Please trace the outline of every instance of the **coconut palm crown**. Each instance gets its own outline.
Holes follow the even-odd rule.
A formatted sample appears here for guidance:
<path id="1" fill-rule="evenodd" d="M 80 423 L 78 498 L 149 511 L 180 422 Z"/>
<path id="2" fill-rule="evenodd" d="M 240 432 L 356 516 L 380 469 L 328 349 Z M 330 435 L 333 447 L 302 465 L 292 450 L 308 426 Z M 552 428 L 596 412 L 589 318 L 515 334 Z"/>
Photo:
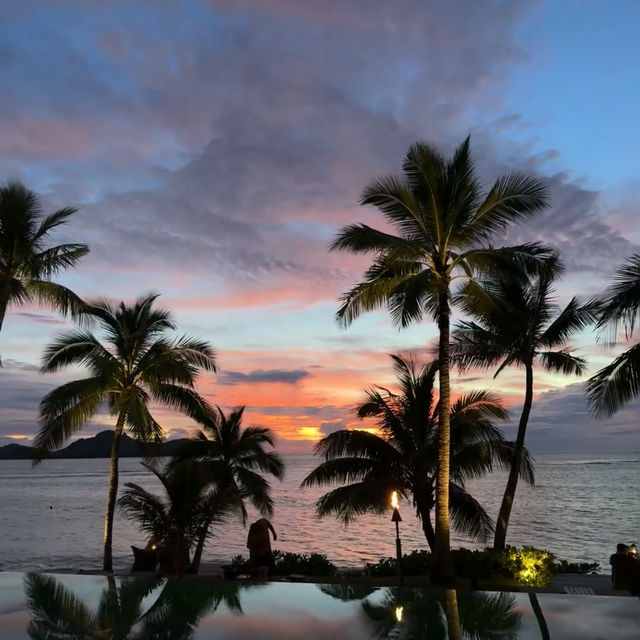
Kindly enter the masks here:
<path id="1" fill-rule="evenodd" d="M 608 365 L 598 371 L 587 383 L 587 398 L 593 412 L 597 417 L 611 416 L 630 401 L 640 395 L 640 344 L 635 344 L 619 355 Z M 599 329 L 609 328 L 615 339 L 619 328 L 623 330 L 624 337 L 629 341 L 633 336 L 640 307 L 640 254 L 635 254 L 626 260 L 614 274 L 614 282 L 602 296 L 598 324 Z"/>
<path id="2" fill-rule="evenodd" d="M 104 300 L 88 304 L 83 313 L 84 317 L 96 323 L 101 331 L 101 336 L 88 329 L 78 329 L 64 333 L 44 350 L 42 372 L 53 372 L 74 365 L 84 366 L 88 371 L 88 376 L 59 386 L 44 397 L 40 404 L 40 429 L 33 443 L 42 457 L 59 447 L 104 409 L 115 418 L 114 435 L 110 460 L 110 476 L 104 528 L 104 570 L 112 570 L 112 527 L 118 484 L 118 452 L 122 433 L 126 430 L 139 440 L 146 442 L 162 439 L 163 430 L 149 410 L 149 403 L 153 402 L 185 413 L 192 418 L 199 419 L 211 408 L 195 389 L 196 377 L 200 371 L 215 371 L 215 352 L 208 342 L 187 336 L 169 337 L 168 332 L 176 328 L 170 312 L 153 307 L 157 295 L 149 294 L 130 304 L 121 303 L 116 305 Z"/>
<path id="3" fill-rule="evenodd" d="M 274 435 L 270 429 L 256 425 L 243 428 L 242 423 L 245 407 L 234 408 L 227 416 L 219 406 L 199 420 L 201 428 L 190 441 L 185 444 L 177 457 L 176 462 L 187 459 L 195 459 L 205 464 L 212 481 L 238 499 L 237 505 L 245 525 L 248 515 L 246 502 L 251 503 L 255 509 L 264 515 L 269 516 L 273 514 L 273 503 L 270 484 L 264 474 L 268 474 L 280 480 L 284 477 L 284 464 L 280 456 L 274 451 Z M 200 535 L 194 556 L 192 569 L 197 573 L 207 536 L 209 524 L 205 525 Z"/>
<path id="4" fill-rule="evenodd" d="M 395 324 L 402 327 L 425 318 L 436 319 L 439 331 L 439 349 L 440 427 L 436 500 L 436 529 L 435 578 L 441 582 L 452 583 L 453 573 L 450 552 L 449 511 L 450 423 L 450 382 L 449 343 L 452 285 L 456 279 L 468 279 L 479 273 L 495 272 L 507 268 L 513 271 L 536 267 L 541 257 L 548 255 L 548 250 L 536 244 L 496 249 L 491 245 L 495 236 L 514 224 L 531 217 L 549 204 L 547 187 L 534 177 L 519 173 L 510 173 L 498 178 L 491 188 L 484 190 L 477 177 L 467 137 L 449 159 L 429 144 L 417 143 L 411 146 L 403 161 L 403 177 L 387 176 L 375 180 L 365 189 L 360 203 L 377 207 L 384 216 L 391 229 L 384 231 L 362 224 L 351 224 L 341 229 L 331 248 L 373 256 L 373 261 L 363 280 L 344 295 L 336 318 L 346 326 L 362 313 L 386 306 Z"/>
<path id="5" fill-rule="evenodd" d="M 394 391 L 382 388 L 367 390 L 367 399 L 357 410 L 359 418 L 375 417 L 379 434 L 361 430 L 341 430 L 328 435 L 316 444 L 315 453 L 324 457 L 324 461 L 303 480 L 303 486 L 343 484 L 323 495 L 317 502 L 317 511 L 320 516 L 334 515 L 346 523 L 364 513 L 383 513 L 388 510 L 391 491 L 397 491 L 413 504 L 429 546 L 433 549 L 436 543 L 431 514 L 435 504 L 435 492 L 438 458 L 439 400 L 433 390 L 439 363 L 432 362 L 418 368 L 413 360 L 393 355 L 394 368 L 398 379 L 398 389 Z M 493 530 L 491 519 L 479 503 L 464 487 L 467 480 L 483 476 L 495 468 L 508 469 L 514 452 L 513 444 L 505 440 L 495 423 L 507 419 L 507 413 L 494 394 L 486 391 L 474 391 L 456 400 L 450 408 L 451 440 L 450 513 L 454 528 L 484 542 Z M 521 474 L 529 482 L 533 482 L 533 467 L 528 453 L 525 449 L 522 454 Z"/>
<path id="6" fill-rule="evenodd" d="M 89 250 L 86 244 L 72 243 L 48 246 L 49 237 L 54 230 L 66 223 L 76 210 L 70 207 L 63 208 L 47 216 L 43 216 L 36 194 L 20 183 L 16 182 L 0 186 L 0 331 L 3 324 L 8 306 L 12 304 L 21 305 L 34 300 L 53 307 L 64 313 L 78 314 L 82 307 L 82 300 L 67 288 L 50 280 L 60 272 L 75 265 Z"/>
<path id="7" fill-rule="evenodd" d="M 567 341 L 595 320 L 595 302 L 582 302 L 574 296 L 564 308 L 559 307 L 554 298 L 553 282 L 563 273 L 564 266 L 556 255 L 548 259 L 537 274 L 526 280 L 511 277 L 507 274 L 479 283 L 467 283 L 462 293 L 463 309 L 475 319 L 457 323 L 453 336 L 452 357 L 461 368 L 476 367 L 482 368 L 497 367 L 495 377 L 505 368 L 511 366 L 523 367 L 525 371 L 525 395 L 516 438 L 514 454 L 496 526 L 494 548 L 505 549 L 508 524 L 517 486 L 527 427 L 532 406 L 534 389 L 534 364 L 545 370 L 566 375 L 583 375 L 587 361 L 575 355 Z"/>
<path id="8" fill-rule="evenodd" d="M 172 573 L 183 575 L 188 567 L 189 553 L 207 522 L 207 533 L 212 522 L 221 522 L 237 508 L 238 498 L 210 482 L 209 475 L 203 464 L 188 459 L 178 464 L 168 465 L 163 468 L 153 464 L 142 463 L 144 467 L 156 476 L 161 483 L 164 495 L 156 495 L 135 483 L 125 483 L 125 490 L 118 500 L 118 505 L 125 516 L 136 522 L 149 539 L 153 539 L 166 554 L 169 567 Z"/>

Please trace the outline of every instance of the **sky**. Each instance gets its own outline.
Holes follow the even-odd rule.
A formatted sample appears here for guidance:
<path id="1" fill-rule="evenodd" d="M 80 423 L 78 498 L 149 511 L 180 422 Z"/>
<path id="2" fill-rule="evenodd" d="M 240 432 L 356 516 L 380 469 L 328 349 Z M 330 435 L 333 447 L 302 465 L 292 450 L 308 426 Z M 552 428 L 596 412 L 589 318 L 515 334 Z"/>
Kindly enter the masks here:
<path id="1" fill-rule="evenodd" d="M 84 297 L 130 301 L 150 290 L 161 294 L 157 304 L 173 311 L 180 332 L 208 339 L 218 351 L 219 374 L 200 377 L 198 389 L 223 409 L 246 404 L 245 421 L 273 428 L 282 452 L 308 452 L 319 437 L 341 428 L 365 426 L 353 414 L 367 387 L 394 383 L 389 353 L 415 353 L 422 359 L 437 335 L 431 321 L 398 332 L 384 311 L 363 316 L 345 330 L 334 321 L 338 297 L 361 278 L 367 259 L 327 251 L 339 227 L 352 222 L 381 223 L 380 213 L 357 204 L 363 189 L 375 176 L 399 172 L 408 145 L 422 139 L 449 153 L 468 135 L 482 182 L 488 184 L 504 171 L 525 170 L 549 183 L 553 207 L 509 234 L 505 241 L 541 240 L 560 251 L 568 272 L 557 288 L 558 303 L 600 292 L 623 259 L 640 250 L 639 84 L 638 80 L 640 5 L 633 0 L 616 0 L 605 7 L 597 0 L 396 0 L 216 0 L 128 2 L 5 0 L 0 28 L 0 180 L 21 180 L 39 194 L 45 211 L 72 205 L 79 211 L 53 240 L 87 242 L 92 252 L 58 280 Z M 29 441 L 38 430 L 37 402 L 54 386 L 83 374 L 78 371 L 44 375 L 38 371 L 43 348 L 71 323 L 36 305 L 10 309 L 0 336 L 0 444 Z M 536 395 L 527 442 L 534 452 L 640 451 L 636 402 L 608 420 L 592 420 L 585 405 L 583 379 L 536 372 Z M 496 379 L 482 371 L 455 375 L 454 394 L 485 387 L 498 392 L 513 415 L 504 432 L 513 435 L 523 396 L 524 372 L 509 368 Z M 593 373 L 616 355 L 588 332 L 573 341 Z M 187 418 L 153 407 L 170 438 L 193 430 Z M 114 420 L 102 414 L 80 432 L 86 437 L 108 427 Z"/>

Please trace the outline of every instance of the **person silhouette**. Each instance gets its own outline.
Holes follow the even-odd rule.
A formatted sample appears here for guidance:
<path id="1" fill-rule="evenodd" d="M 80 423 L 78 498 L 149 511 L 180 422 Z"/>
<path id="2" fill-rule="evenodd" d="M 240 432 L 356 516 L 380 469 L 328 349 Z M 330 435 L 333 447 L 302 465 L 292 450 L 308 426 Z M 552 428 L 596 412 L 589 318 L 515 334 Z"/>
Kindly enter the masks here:
<path id="1" fill-rule="evenodd" d="M 277 534 L 272 524 L 265 518 L 261 518 L 250 525 L 247 540 L 247 547 L 249 550 L 249 563 L 252 575 L 261 579 L 267 579 L 270 570 L 273 570 L 274 563 L 269 532 L 270 530 L 275 542 L 277 539 Z"/>

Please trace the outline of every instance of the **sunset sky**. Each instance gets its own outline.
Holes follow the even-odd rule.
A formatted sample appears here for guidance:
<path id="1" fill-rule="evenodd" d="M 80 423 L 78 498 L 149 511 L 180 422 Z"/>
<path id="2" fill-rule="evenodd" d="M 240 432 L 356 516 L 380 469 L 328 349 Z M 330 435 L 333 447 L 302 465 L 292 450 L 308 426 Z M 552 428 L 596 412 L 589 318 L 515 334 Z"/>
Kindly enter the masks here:
<path id="1" fill-rule="evenodd" d="M 345 331 L 334 322 L 338 296 L 359 279 L 367 260 L 326 251 L 339 226 L 352 222 L 380 223 L 378 212 L 357 205 L 362 188 L 376 175 L 399 171 L 408 144 L 423 138 L 448 152 L 468 134 L 484 182 L 514 168 L 536 173 L 550 184 L 554 208 L 511 234 L 505 241 L 541 240 L 559 249 L 569 269 L 557 292 L 559 301 L 599 292 L 624 258 L 640 250 L 640 84 L 638 80 L 640 3 L 633 1 L 568 0 L 539 2 L 520 0 L 225 0 L 128 2 L 4 0 L 0 28 L 0 180 L 19 179 L 39 193 L 46 211 L 71 204 L 80 210 L 55 241 L 87 242 L 92 252 L 59 280 L 83 296 L 130 300 L 150 290 L 162 293 L 158 303 L 173 310 L 181 331 L 209 339 L 218 351 L 220 372 L 201 379 L 200 391 L 224 408 L 246 403 L 247 419 L 275 429 L 282 451 L 309 451 L 314 439 L 345 426 L 357 426 L 352 412 L 366 386 L 393 382 L 388 354 L 430 347 L 437 334 L 431 322 L 398 332 L 383 312 L 363 316 Z M 38 401 L 55 385 L 82 374 L 77 371 L 45 376 L 37 372 L 43 347 L 69 323 L 44 308 L 11 308 L 0 336 L 0 445 L 36 434 Z M 624 451 L 640 449 L 636 403 L 605 422 L 589 418 L 580 379 L 539 373 L 528 441 L 534 451 Z M 517 419 L 525 377 L 519 369 L 509 369 L 496 378 L 472 371 L 454 379 L 454 393 L 487 387 L 499 392 Z M 614 356 L 588 332 L 574 341 L 594 372 Z M 160 409 L 155 412 L 174 438 L 190 429 L 189 421 Z M 106 415 L 82 431 L 88 436 L 112 424 Z"/>

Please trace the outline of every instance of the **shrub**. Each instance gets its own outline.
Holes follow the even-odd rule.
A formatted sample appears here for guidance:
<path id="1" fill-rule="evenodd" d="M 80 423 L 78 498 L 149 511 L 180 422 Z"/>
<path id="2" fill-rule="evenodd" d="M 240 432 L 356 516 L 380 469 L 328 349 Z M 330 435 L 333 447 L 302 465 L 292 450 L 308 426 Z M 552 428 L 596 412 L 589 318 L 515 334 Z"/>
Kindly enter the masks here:
<path id="1" fill-rule="evenodd" d="M 249 570 L 249 563 L 248 559 L 246 559 L 241 555 L 237 555 L 232 558 L 231 563 L 231 567 L 235 569 L 240 573 L 247 573 Z"/>
<path id="2" fill-rule="evenodd" d="M 275 550 L 273 553 L 275 565 L 273 572 L 274 575 L 287 575 L 296 573 L 311 576 L 333 576 L 336 572 L 336 566 L 323 554 L 314 553 L 308 554 L 302 554 L 286 552 Z"/>
<path id="3" fill-rule="evenodd" d="M 414 550 L 408 554 L 403 554 L 402 561 L 403 570 L 405 575 L 426 575 L 430 572 L 432 559 L 430 551 L 422 550 Z M 388 557 L 379 559 L 376 563 L 369 563 L 365 564 L 364 574 L 369 576 L 386 577 L 397 575 L 397 563 L 396 558 Z"/>
<path id="4" fill-rule="evenodd" d="M 554 566 L 554 555 L 547 551 L 528 546 L 520 549 L 508 546 L 504 552 L 489 551 L 493 557 L 493 567 L 495 572 L 505 576 L 515 578 L 521 585 L 536 587 L 545 587 L 550 584 Z"/>
<path id="5" fill-rule="evenodd" d="M 375 563 L 365 563 L 364 574 L 368 576 L 383 577 L 387 577 L 397 575 L 397 567 L 396 558 L 386 557 L 380 559 Z"/>
<path id="6" fill-rule="evenodd" d="M 456 549 L 451 551 L 454 568 L 456 575 L 463 578 L 484 579 L 490 579 L 493 573 L 493 561 L 490 550 L 478 550 Z"/>
<path id="7" fill-rule="evenodd" d="M 558 562 L 554 563 L 553 572 L 556 573 L 570 573 L 591 574 L 599 572 L 600 567 L 599 563 L 572 563 L 565 560 L 561 560 Z"/>

